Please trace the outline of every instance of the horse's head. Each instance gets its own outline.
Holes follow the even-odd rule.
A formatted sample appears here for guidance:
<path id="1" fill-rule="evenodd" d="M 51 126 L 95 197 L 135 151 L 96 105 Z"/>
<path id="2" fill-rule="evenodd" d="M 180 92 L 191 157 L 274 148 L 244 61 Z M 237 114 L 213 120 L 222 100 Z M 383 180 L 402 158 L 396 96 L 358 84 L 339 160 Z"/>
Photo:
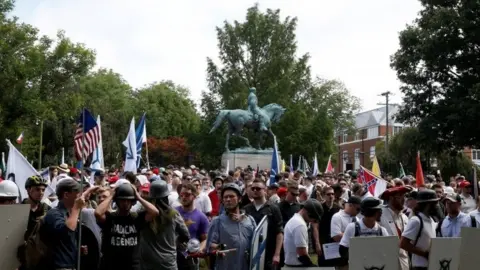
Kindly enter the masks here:
<path id="1" fill-rule="evenodd" d="M 287 110 L 280 105 L 275 103 L 272 103 L 267 105 L 262 108 L 265 112 L 267 114 L 270 116 L 270 121 L 273 122 L 279 122 L 284 113 Z"/>

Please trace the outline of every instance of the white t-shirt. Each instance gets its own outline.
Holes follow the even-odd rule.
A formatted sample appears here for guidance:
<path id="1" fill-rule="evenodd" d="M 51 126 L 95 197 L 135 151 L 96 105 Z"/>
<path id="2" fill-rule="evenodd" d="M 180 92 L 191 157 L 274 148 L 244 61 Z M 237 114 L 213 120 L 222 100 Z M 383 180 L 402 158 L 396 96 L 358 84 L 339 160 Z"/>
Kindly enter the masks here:
<path id="1" fill-rule="evenodd" d="M 480 211 L 477 209 L 469 213 L 469 215 L 475 217 L 475 218 L 477 222 L 477 229 L 480 225 Z"/>
<path id="2" fill-rule="evenodd" d="M 358 222 L 360 229 L 360 235 L 356 237 L 371 237 L 380 236 L 377 234 L 379 230 L 383 231 L 381 236 L 389 236 L 388 232 L 387 231 L 384 227 L 380 226 L 378 222 L 375 224 L 373 228 L 369 228 L 364 224 L 363 219 L 358 221 Z M 350 241 L 351 238 L 355 237 L 355 223 L 349 223 L 346 228 L 342 238 L 339 244 L 345 247 L 349 247 Z"/>
<path id="3" fill-rule="evenodd" d="M 336 213 L 332 216 L 331 223 L 331 232 L 330 234 L 332 238 L 345 232 L 346 229 L 348 224 L 350 223 L 358 220 L 357 217 L 353 217 L 346 213 L 345 212 L 344 210 L 340 210 L 340 211 Z"/>
<path id="4" fill-rule="evenodd" d="M 171 207 L 175 207 L 179 205 L 180 204 L 179 201 L 179 194 L 175 191 L 171 191 L 168 197 L 169 204 Z"/>
<path id="5" fill-rule="evenodd" d="M 284 244 L 285 264 L 290 265 L 303 265 L 297 258 L 297 249 L 302 247 L 307 248 L 308 253 L 308 230 L 307 225 L 305 221 L 299 213 L 295 213 L 293 217 L 286 223 L 284 230 Z"/>
<path id="6" fill-rule="evenodd" d="M 469 213 L 476 209 L 477 207 L 475 199 L 470 195 L 466 196 L 462 194 L 460 196 L 462 200 L 461 209 L 462 212 L 465 213 Z"/>
<path id="7" fill-rule="evenodd" d="M 205 214 L 209 213 L 212 211 L 212 207 L 210 199 L 207 195 L 201 193 L 200 195 L 195 198 L 194 205 L 195 203 L 195 208 Z"/>
<path id="8" fill-rule="evenodd" d="M 436 238 L 436 231 L 437 223 L 430 217 L 425 216 L 422 212 L 418 214 L 422 217 L 423 223 L 423 229 L 421 233 L 417 243 L 415 246 L 423 250 L 429 250 L 431 243 L 431 238 Z M 411 240 L 411 243 L 414 244 L 420 229 L 420 219 L 416 216 L 412 216 L 414 217 L 410 218 L 404 231 L 402 235 L 404 237 Z M 412 253 L 412 267 L 428 267 L 428 260 L 423 257 Z"/>

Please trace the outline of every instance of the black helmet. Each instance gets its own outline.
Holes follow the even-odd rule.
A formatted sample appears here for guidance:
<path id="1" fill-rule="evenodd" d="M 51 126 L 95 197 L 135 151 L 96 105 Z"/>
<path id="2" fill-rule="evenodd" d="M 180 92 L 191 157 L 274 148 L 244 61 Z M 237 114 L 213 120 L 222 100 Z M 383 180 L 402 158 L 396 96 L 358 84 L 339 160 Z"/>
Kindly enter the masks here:
<path id="1" fill-rule="evenodd" d="M 242 196 L 242 194 L 241 190 L 237 184 L 233 183 L 226 183 L 228 184 L 224 184 L 221 191 L 221 196 L 223 199 L 224 192 L 227 190 L 232 190 L 236 192 L 238 196 Z"/>
<path id="2" fill-rule="evenodd" d="M 424 203 L 440 201 L 436 194 L 435 191 L 427 189 L 424 190 L 420 191 L 419 191 L 417 195 L 417 203 Z"/>
<path id="3" fill-rule="evenodd" d="M 119 199 L 130 200 L 134 200 L 136 199 L 135 195 L 135 191 L 133 186 L 130 184 L 126 184 L 126 183 L 118 186 L 115 190 L 115 197 L 114 195 L 115 200 Z"/>
<path id="4" fill-rule="evenodd" d="M 308 217 L 313 220 L 319 222 L 324 213 L 323 208 L 321 204 L 318 200 L 311 198 L 312 199 L 308 199 L 303 205 L 303 210 L 304 208 L 307 213 Z"/>
<path id="5" fill-rule="evenodd" d="M 150 186 L 149 193 L 150 198 L 155 199 L 159 199 L 167 197 L 170 195 L 170 191 L 169 191 L 167 183 L 163 180 L 155 180 L 157 181 L 153 181 Z"/>
<path id="6" fill-rule="evenodd" d="M 373 197 L 368 197 L 364 199 L 363 199 L 360 206 L 361 211 L 377 209 L 381 209 L 382 208 L 381 203 L 381 201 Z"/>
<path id="7" fill-rule="evenodd" d="M 46 187 L 48 186 L 47 181 L 40 176 L 35 175 L 28 178 L 27 179 L 25 184 L 25 188 L 27 189 L 34 186 L 42 186 Z"/>

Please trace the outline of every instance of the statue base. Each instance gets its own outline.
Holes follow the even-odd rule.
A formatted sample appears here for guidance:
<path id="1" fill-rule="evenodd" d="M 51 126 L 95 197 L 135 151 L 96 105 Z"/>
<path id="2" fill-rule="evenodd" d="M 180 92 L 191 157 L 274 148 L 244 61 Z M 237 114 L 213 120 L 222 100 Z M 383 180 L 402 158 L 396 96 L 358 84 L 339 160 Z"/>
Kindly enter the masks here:
<path id="1" fill-rule="evenodd" d="M 223 152 L 221 163 L 223 168 L 227 168 L 227 162 L 228 160 L 229 169 L 234 170 L 238 167 L 246 168 L 250 165 L 254 170 L 258 167 L 262 170 L 266 169 L 270 169 L 272 160 L 273 152 L 273 148 L 259 150 L 252 148 L 239 148 L 241 149 L 232 150 L 228 152 Z M 281 162 L 280 156 L 280 152 L 278 152 L 278 161 Z"/>

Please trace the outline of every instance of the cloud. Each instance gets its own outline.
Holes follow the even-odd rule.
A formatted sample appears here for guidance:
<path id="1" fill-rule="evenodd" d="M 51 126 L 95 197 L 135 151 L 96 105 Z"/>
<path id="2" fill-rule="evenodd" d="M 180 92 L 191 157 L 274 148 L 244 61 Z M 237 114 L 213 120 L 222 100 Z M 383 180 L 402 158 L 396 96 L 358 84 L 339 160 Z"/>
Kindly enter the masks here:
<path id="1" fill-rule="evenodd" d="M 394 92 L 393 102 L 401 102 L 395 72 L 389 68 L 389 57 L 398 49 L 398 32 L 415 18 L 420 6 L 417 0 L 375 0 L 363 1 L 353 0 L 331 1 L 324 0 L 300 1 L 279 0 L 263 1 L 219 1 L 209 0 L 201 1 L 187 0 L 177 1 L 143 0 L 132 1 L 122 0 L 84 0 L 80 1 L 66 0 L 18 0 L 14 15 L 19 16 L 21 20 L 34 25 L 43 33 L 53 37 L 59 29 L 64 29 L 68 37 L 77 42 L 82 42 L 97 51 L 97 66 L 111 68 L 120 73 L 135 88 L 152 82 L 167 79 L 188 87 L 194 100 L 199 100 L 201 91 L 206 89 L 206 57 L 216 58 L 218 52 L 215 27 L 222 25 L 224 21 L 244 20 L 247 8 L 258 2 L 261 9 L 281 9 L 282 16 L 298 17 L 297 37 L 300 54 L 309 53 L 311 57 L 310 63 L 314 74 L 329 79 L 338 79 L 344 82 L 351 92 L 363 100 L 364 109 L 371 109 L 384 100 L 378 94 L 387 90 Z"/>

